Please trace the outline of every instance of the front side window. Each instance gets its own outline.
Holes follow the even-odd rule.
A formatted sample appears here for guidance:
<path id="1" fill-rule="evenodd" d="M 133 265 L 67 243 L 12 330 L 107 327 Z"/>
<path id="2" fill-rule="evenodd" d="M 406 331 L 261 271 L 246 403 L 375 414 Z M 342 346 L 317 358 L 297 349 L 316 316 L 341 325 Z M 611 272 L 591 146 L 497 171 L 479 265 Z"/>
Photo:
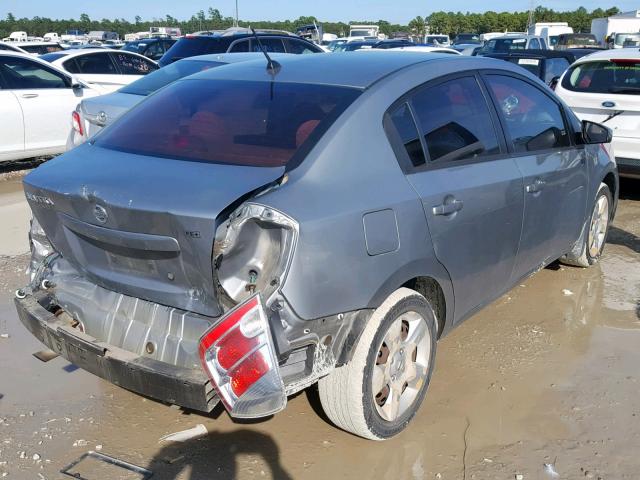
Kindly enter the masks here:
<path id="1" fill-rule="evenodd" d="M 109 54 L 105 52 L 79 56 L 66 61 L 64 64 L 65 69 L 71 73 L 84 74 L 119 74 Z"/>
<path id="2" fill-rule="evenodd" d="M 541 90 L 526 82 L 512 77 L 500 75 L 487 75 L 487 82 L 497 102 L 498 109 L 503 116 L 507 134 L 510 138 L 515 152 L 530 152 L 570 146 L 570 135 L 565 125 L 560 106 Z"/>
<path id="3" fill-rule="evenodd" d="M 250 40 L 242 40 L 244 41 L 239 41 L 233 44 L 229 51 L 231 53 L 240 53 L 249 52 L 250 50 Z"/>
<path id="4" fill-rule="evenodd" d="M 640 94 L 640 56 L 636 59 L 627 59 L 604 61 L 596 61 L 574 65 L 563 78 L 562 87 L 571 91 L 592 93 Z"/>
<path id="5" fill-rule="evenodd" d="M 70 87 L 70 82 L 65 76 L 60 73 L 50 69 L 39 63 L 25 58 L 15 57 L 5 57 L 0 60 L 0 76 L 2 76 L 9 89 L 37 89 L 66 88 Z"/>
<path id="6" fill-rule="evenodd" d="M 125 75 L 144 75 L 158 69 L 158 67 L 146 59 L 142 57 L 122 52 L 119 52 L 112 55 L 121 72 Z"/>
<path id="7" fill-rule="evenodd" d="M 560 77 L 569 66 L 569 61 L 565 58 L 550 58 L 546 60 L 546 68 L 544 81 L 548 84 L 556 77 Z"/>
<path id="8" fill-rule="evenodd" d="M 104 148 L 164 158 L 247 166 L 272 167 L 287 165 L 303 146 L 310 147 L 360 93 L 357 89 L 342 87 L 308 84 L 202 79 L 185 79 L 162 89 L 130 111 L 96 137 L 95 145 Z"/>
<path id="9" fill-rule="evenodd" d="M 500 153 L 498 140 L 488 106 L 475 77 L 464 77 L 445 82 L 435 86 L 426 88 L 415 95 L 412 102 L 428 152 L 428 156 L 431 161 L 456 161 L 479 158 Z"/>

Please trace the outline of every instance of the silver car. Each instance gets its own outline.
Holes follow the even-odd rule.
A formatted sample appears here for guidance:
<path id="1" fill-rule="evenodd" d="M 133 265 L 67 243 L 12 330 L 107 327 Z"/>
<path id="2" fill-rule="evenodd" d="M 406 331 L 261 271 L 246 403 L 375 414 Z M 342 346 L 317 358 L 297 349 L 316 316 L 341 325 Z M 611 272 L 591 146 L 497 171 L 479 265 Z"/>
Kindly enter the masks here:
<path id="1" fill-rule="evenodd" d="M 599 124 L 581 121 L 539 80 L 516 65 L 499 60 L 428 53 L 378 52 L 306 56 L 239 63 L 189 76 L 148 97 L 93 140 L 37 168 L 24 179 L 25 194 L 33 211 L 31 283 L 15 294 L 20 320 L 38 339 L 76 365 L 132 391 L 196 410 L 208 411 L 221 401 L 233 417 L 264 417 L 284 409 L 289 396 L 317 382 L 323 409 L 336 426 L 371 440 L 393 438 L 409 424 L 425 396 L 433 369 L 438 339 L 525 278 L 556 259 L 584 267 L 599 261 L 617 202 L 618 176 L 608 148 L 612 132 Z"/>

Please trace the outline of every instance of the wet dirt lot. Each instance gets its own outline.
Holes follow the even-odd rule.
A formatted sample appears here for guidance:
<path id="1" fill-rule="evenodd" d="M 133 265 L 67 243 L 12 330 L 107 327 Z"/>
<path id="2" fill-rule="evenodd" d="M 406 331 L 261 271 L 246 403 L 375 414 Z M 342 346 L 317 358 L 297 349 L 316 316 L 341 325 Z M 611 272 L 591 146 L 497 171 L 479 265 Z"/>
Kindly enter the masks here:
<path id="1" fill-rule="evenodd" d="M 544 269 L 442 339 L 438 346 L 437 365 L 425 403 L 409 428 L 397 438 L 383 443 L 373 443 L 336 430 L 323 417 L 313 388 L 290 399 L 287 410 L 265 421 L 236 423 L 218 408 L 209 417 L 183 411 L 122 390 L 79 369 L 59 357 L 44 364 L 31 355 L 44 347 L 20 325 L 11 302 L 14 289 L 25 284 L 26 249 L 26 231 L 0 229 L 0 333 L 10 337 L 0 337 L 0 479 L 67 479 L 58 471 L 92 449 L 152 470 L 154 479 L 274 478 L 487 479 L 601 478 L 606 479 L 637 479 L 640 471 L 640 348 L 640 181 L 625 181 L 622 186 L 622 197 L 602 263 L 588 270 L 554 265 Z M 16 211 L 23 212 L 19 180 L 0 182 L 0 225 L 14 225 Z M 95 461 L 78 466 L 87 479 L 131 479 L 139 477 Z M 161 436 L 200 425 L 205 425 L 209 435 L 182 443 L 158 442 Z"/>

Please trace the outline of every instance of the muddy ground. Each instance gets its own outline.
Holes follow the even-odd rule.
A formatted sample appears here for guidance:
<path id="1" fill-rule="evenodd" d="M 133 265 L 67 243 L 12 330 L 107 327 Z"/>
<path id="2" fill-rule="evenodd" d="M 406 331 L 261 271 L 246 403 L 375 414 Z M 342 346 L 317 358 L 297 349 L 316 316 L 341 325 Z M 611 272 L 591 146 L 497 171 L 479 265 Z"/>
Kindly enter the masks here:
<path id="1" fill-rule="evenodd" d="M 12 304 L 12 290 L 25 283 L 26 242 L 24 201 L 19 196 L 19 181 L 0 184 L 0 332 L 10 336 L 0 339 L 0 477 L 12 479 L 67 479 L 58 471 L 91 449 L 99 451 L 152 470 L 154 479 L 281 478 L 356 479 L 534 479 L 563 478 L 637 479 L 640 475 L 640 265 L 640 182 L 624 182 L 619 210 L 601 264 L 586 270 L 555 265 L 543 270 L 442 339 L 438 345 L 437 364 L 427 398 L 411 426 L 401 436 L 384 443 L 372 443 L 337 430 L 323 417 L 313 388 L 290 399 L 287 410 L 269 419 L 250 423 L 234 422 L 219 408 L 210 417 L 182 411 L 125 391 L 76 368 L 60 357 L 44 364 L 31 355 L 42 347 L 19 323 Z M 78 466 L 87 479 L 137 478 L 95 461 Z M 160 443 L 159 437 L 204 423 L 209 435 L 183 443 Z"/>

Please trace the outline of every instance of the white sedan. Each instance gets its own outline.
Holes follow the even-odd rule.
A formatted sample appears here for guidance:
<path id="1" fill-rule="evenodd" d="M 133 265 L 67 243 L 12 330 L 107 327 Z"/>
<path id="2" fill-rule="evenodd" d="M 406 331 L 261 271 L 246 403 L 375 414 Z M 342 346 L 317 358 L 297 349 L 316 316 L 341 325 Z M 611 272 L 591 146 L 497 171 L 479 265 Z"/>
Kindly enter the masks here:
<path id="1" fill-rule="evenodd" d="M 617 162 L 620 175 L 640 178 L 640 50 L 636 48 L 606 50 L 588 55 L 576 61 L 564 74 L 554 90 L 571 108 L 580 119 L 594 121 L 605 125 L 613 130 L 612 148 Z"/>
<path id="2" fill-rule="evenodd" d="M 97 49 L 72 49 L 43 55 L 39 58 L 47 61 L 73 75 L 77 78 L 91 85 L 95 85 L 103 89 L 105 93 L 114 91 L 126 85 L 159 68 L 157 63 L 139 54 L 112 49 L 95 48 Z"/>
<path id="3" fill-rule="evenodd" d="M 99 95 L 101 92 L 79 81 L 69 74 L 51 65 L 28 54 L 0 50 L 0 162 L 61 153 L 65 151 L 66 141 L 70 127 L 70 114 L 82 99 Z"/>

